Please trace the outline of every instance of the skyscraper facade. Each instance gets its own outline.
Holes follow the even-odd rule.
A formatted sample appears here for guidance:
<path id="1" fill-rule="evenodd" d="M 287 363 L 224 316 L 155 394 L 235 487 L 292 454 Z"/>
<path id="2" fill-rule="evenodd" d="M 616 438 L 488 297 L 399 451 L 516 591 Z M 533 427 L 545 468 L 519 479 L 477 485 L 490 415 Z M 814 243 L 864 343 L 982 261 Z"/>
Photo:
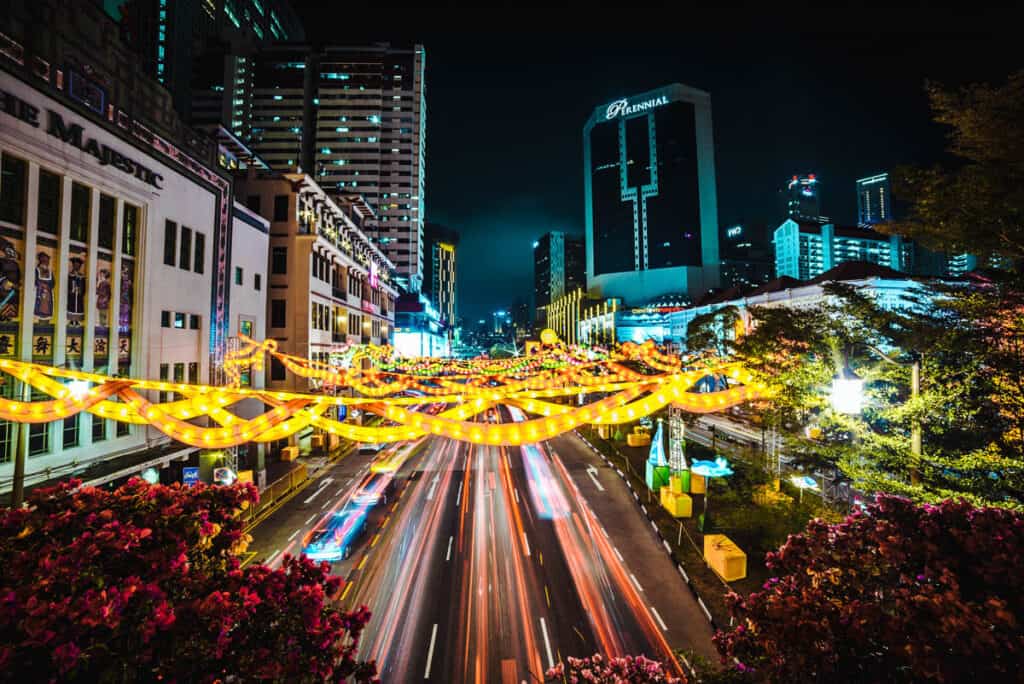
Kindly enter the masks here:
<path id="1" fill-rule="evenodd" d="M 584 286 L 585 282 L 585 253 L 584 240 L 578 236 L 569 235 L 560 231 L 552 231 L 539 238 L 534 245 L 534 301 L 539 321 L 543 319 L 543 312 L 546 307 L 566 294 Z"/>
<path id="2" fill-rule="evenodd" d="M 889 177 L 887 172 L 856 180 L 857 193 L 858 223 L 862 226 L 869 226 L 890 220 L 892 216 L 892 201 Z"/>
<path id="3" fill-rule="evenodd" d="M 816 221 L 827 222 L 828 218 L 821 215 L 819 198 L 820 182 L 814 173 L 805 175 L 793 175 L 786 183 L 780 194 L 782 209 L 781 220 L 790 219 L 798 221 Z"/>
<path id="4" fill-rule="evenodd" d="M 592 296 L 622 298 L 629 304 L 640 304 L 669 293 L 688 293 L 695 297 L 719 283 L 719 264 L 717 207 L 710 96 L 706 93 L 677 83 L 598 106 L 583 127 L 586 229 L 586 282 Z"/>
<path id="5" fill-rule="evenodd" d="M 436 223 L 426 223 L 425 228 L 425 254 L 430 256 L 425 259 L 424 270 L 423 290 L 427 291 L 431 303 L 438 312 L 443 322 L 450 330 L 454 329 L 456 318 L 456 259 L 459 236 L 457 232 Z"/>
<path id="6" fill-rule="evenodd" d="M 283 170 L 299 167 L 333 195 L 361 195 L 375 212 L 377 220 L 364 228 L 396 266 L 400 285 L 417 292 L 422 284 L 424 264 L 423 223 L 425 195 L 425 51 L 421 45 L 399 49 L 383 43 L 360 47 L 291 45 L 263 49 L 251 55 L 230 54 L 223 58 L 219 77 L 215 67 L 206 87 L 196 92 L 195 111 L 205 117 L 216 117 L 253 148 L 273 168 Z M 220 103 L 219 111 L 208 103 L 212 100 Z"/>

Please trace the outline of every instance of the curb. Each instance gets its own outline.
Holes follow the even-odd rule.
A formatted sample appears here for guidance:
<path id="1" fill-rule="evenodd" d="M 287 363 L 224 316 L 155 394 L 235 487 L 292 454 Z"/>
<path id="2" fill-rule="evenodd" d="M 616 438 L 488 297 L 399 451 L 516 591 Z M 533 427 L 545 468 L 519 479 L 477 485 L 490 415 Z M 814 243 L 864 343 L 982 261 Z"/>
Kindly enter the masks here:
<path id="1" fill-rule="evenodd" d="M 714 619 L 689 577 L 684 568 L 684 562 L 672 551 L 669 543 L 662 535 L 656 523 L 651 517 L 645 505 L 640 503 L 638 494 L 620 469 L 612 464 L 607 457 L 576 430 L 572 430 L 574 434 L 585 444 L 600 457 L 604 463 L 616 472 L 631 491 L 634 499 L 660 540 L 669 558 L 676 567 L 687 585 L 713 630 L 720 630 L 721 628 Z"/>

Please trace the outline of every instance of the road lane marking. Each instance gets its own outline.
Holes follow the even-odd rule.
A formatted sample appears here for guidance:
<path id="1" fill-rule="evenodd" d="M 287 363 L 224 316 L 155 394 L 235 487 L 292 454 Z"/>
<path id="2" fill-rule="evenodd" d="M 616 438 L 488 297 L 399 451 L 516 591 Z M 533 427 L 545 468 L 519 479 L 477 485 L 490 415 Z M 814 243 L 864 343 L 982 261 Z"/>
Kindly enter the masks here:
<path id="1" fill-rule="evenodd" d="M 341 595 L 340 600 L 344 600 L 351 589 L 353 585 L 353 584 L 350 580 Z"/>
<path id="2" fill-rule="evenodd" d="M 526 556 L 530 556 L 530 549 L 525 531 L 522 535 L 523 536 L 523 540 L 525 548 L 525 554 Z"/>
<path id="3" fill-rule="evenodd" d="M 279 554 L 280 554 L 280 549 L 277 549 L 265 560 L 263 564 L 269 566 L 275 557 Z"/>
<path id="4" fill-rule="evenodd" d="M 652 605 L 650 609 L 653 615 L 657 621 L 663 631 L 668 631 L 668 629 L 660 615 L 654 606 Z"/>
<path id="5" fill-rule="evenodd" d="M 548 588 L 549 587 L 545 586 L 545 595 L 547 604 L 550 609 L 551 606 L 550 597 L 549 593 Z"/>
<path id="6" fill-rule="evenodd" d="M 435 622 L 432 629 L 432 633 L 428 650 L 424 679 L 430 679 L 430 674 L 433 654 L 435 646 L 436 637 L 438 625 Z"/>
<path id="7" fill-rule="evenodd" d="M 464 483 L 460 482 L 459 485 L 456 504 L 457 508 L 461 503 L 461 496 L 463 488 L 463 484 Z"/>
<path id="8" fill-rule="evenodd" d="M 329 499 L 325 501 L 322 506 L 321 509 L 322 510 L 332 503 L 330 499 Z"/>
<path id="9" fill-rule="evenodd" d="M 439 480 L 440 475 L 438 474 L 433 478 L 431 486 L 426 497 L 428 501 L 433 500 L 437 484 Z"/>
<path id="10" fill-rule="evenodd" d="M 514 488 L 514 493 L 515 499 L 517 506 L 520 502 L 520 501 L 517 488 Z"/>
<path id="11" fill-rule="evenodd" d="M 677 568 L 680 573 L 686 582 L 689 583 L 689 579 L 687 574 L 682 566 L 683 565 L 677 565 Z"/>
<path id="12" fill-rule="evenodd" d="M 450 560 L 452 546 L 453 540 L 453 536 L 450 536 L 447 549 L 446 558 L 446 562 Z"/>
<path id="13" fill-rule="evenodd" d="M 552 653 L 547 629 L 545 621 L 541 616 L 540 620 L 547 656 L 549 664 L 549 668 L 553 668 L 555 665 Z"/>
<path id="14" fill-rule="evenodd" d="M 373 548 L 378 542 L 380 538 L 381 534 L 379 533 L 375 535 L 375 536 L 371 542 L 370 547 Z"/>
<path id="15" fill-rule="evenodd" d="M 291 541 L 298 535 L 302 528 L 298 528 L 288 537 L 287 541 Z"/>
<path id="16" fill-rule="evenodd" d="M 336 496 L 341 496 L 345 491 L 347 487 L 343 486 L 336 492 Z"/>
<path id="17" fill-rule="evenodd" d="M 309 517 L 305 523 L 305 525 L 309 525 L 317 516 L 318 514 L 315 513 Z"/>
<path id="18" fill-rule="evenodd" d="M 713 622 L 712 616 L 705 605 L 700 597 L 698 597 L 697 601 L 699 605 L 703 611 L 709 621 L 709 622 Z"/>
<path id="19" fill-rule="evenodd" d="M 618 547 L 613 547 L 613 550 L 620 561 L 624 563 L 624 559 L 623 557 L 617 548 Z"/>
<path id="20" fill-rule="evenodd" d="M 644 591 L 642 587 L 636 578 L 631 572 L 629 575 L 633 583 L 639 591 L 643 592 Z"/>
<path id="21" fill-rule="evenodd" d="M 304 504 L 308 504 L 312 502 L 319 494 L 325 490 L 325 485 L 321 485 L 314 493 L 303 502 Z"/>
<path id="22" fill-rule="evenodd" d="M 597 468 L 591 465 L 587 467 L 587 473 L 590 478 L 599 491 L 605 491 L 605 489 L 600 483 L 597 478 L 597 474 L 598 472 Z"/>
<path id="23" fill-rule="evenodd" d="M 362 569 L 365 565 L 368 559 L 368 554 L 365 554 L 358 565 L 356 569 L 358 570 L 362 570 Z"/>

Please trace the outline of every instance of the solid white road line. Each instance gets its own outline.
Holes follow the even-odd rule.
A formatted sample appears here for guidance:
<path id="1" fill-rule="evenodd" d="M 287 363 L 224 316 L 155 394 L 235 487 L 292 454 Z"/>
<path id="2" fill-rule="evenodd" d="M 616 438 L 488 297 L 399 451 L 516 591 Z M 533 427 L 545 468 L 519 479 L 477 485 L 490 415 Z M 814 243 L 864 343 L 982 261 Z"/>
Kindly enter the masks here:
<path id="1" fill-rule="evenodd" d="M 424 679 L 430 679 L 430 674 L 433 654 L 434 652 L 436 637 L 438 625 L 435 623 L 432 629 L 432 633 L 428 650 Z"/>
<path id="2" fill-rule="evenodd" d="M 453 536 L 450 536 L 446 555 L 446 562 L 450 560 L 452 546 L 453 540 Z"/>
<path id="3" fill-rule="evenodd" d="M 653 615 L 664 632 L 669 630 L 668 629 L 660 615 L 654 606 L 652 605 L 650 609 Z"/>
<path id="4" fill-rule="evenodd" d="M 288 537 L 287 541 L 291 541 L 298 535 L 302 528 L 298 528 Z"/>
<path id="5" fill-rule="evenodd" d="M 549 668 L 553 668 L 555 664 L 553 660 L 551 647 L 545 621 L 541 616 L 540 620 L 549 666 Z"/>
<path id="6" fill-rule="evenodd" d="M 315 513 L 309 517 L 305 523 L 305 525 L 309 525 L 317 516 L 318 514 Z"/>
<path id="7" fill-rule="evenodd" d="M 620 561 L 624 563 L 624 559 L 623 557 L 617 548 L 618 547 L 613 547 L 613 550 Z"/>
<path id="8" fill-rule="evenodd" d="M 642 587 L 636 578 L 632 573 L 630 573 L 630 577 L 633 583 L 639 591 L 643 592 L 644 591 Z"/>

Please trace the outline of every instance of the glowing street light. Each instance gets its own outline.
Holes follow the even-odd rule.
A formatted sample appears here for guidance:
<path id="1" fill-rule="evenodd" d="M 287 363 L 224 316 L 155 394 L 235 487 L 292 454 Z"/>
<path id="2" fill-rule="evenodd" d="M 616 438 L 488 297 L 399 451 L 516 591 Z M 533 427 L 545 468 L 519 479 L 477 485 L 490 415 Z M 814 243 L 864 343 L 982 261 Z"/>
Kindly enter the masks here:
<path id="1" fill-rule="evenodd" d="M 69 394 L 77 401 L 83 401 L 89 392 L 89 382 L 82 380 L 73 380 L 67 384 Z"/>
<path id="2" fill-rule="evenodd" d="M 846 377 L 836 376 L 833 380 L 833 384 L 830 399 L 833 409 L 840 413 L 855 415 L 860 414 L 863 406 L 863 380 L 857 377 Z"/>
<path id="3" fill-rule="evenodd" d="M 705 529 L 707 524 L 708 501 L 711 487 L 709 479 L 717 477 L 726 477 L 732 475 L 733 471 L 725 458 L 718 456 L 714 461 L 702 460 L 695 460 L 691 466 L 691 472 L 702 476 L 708 480 L 705 487 L 704 500 L 704 510 L 702 516 L 701 532 Z"/>

